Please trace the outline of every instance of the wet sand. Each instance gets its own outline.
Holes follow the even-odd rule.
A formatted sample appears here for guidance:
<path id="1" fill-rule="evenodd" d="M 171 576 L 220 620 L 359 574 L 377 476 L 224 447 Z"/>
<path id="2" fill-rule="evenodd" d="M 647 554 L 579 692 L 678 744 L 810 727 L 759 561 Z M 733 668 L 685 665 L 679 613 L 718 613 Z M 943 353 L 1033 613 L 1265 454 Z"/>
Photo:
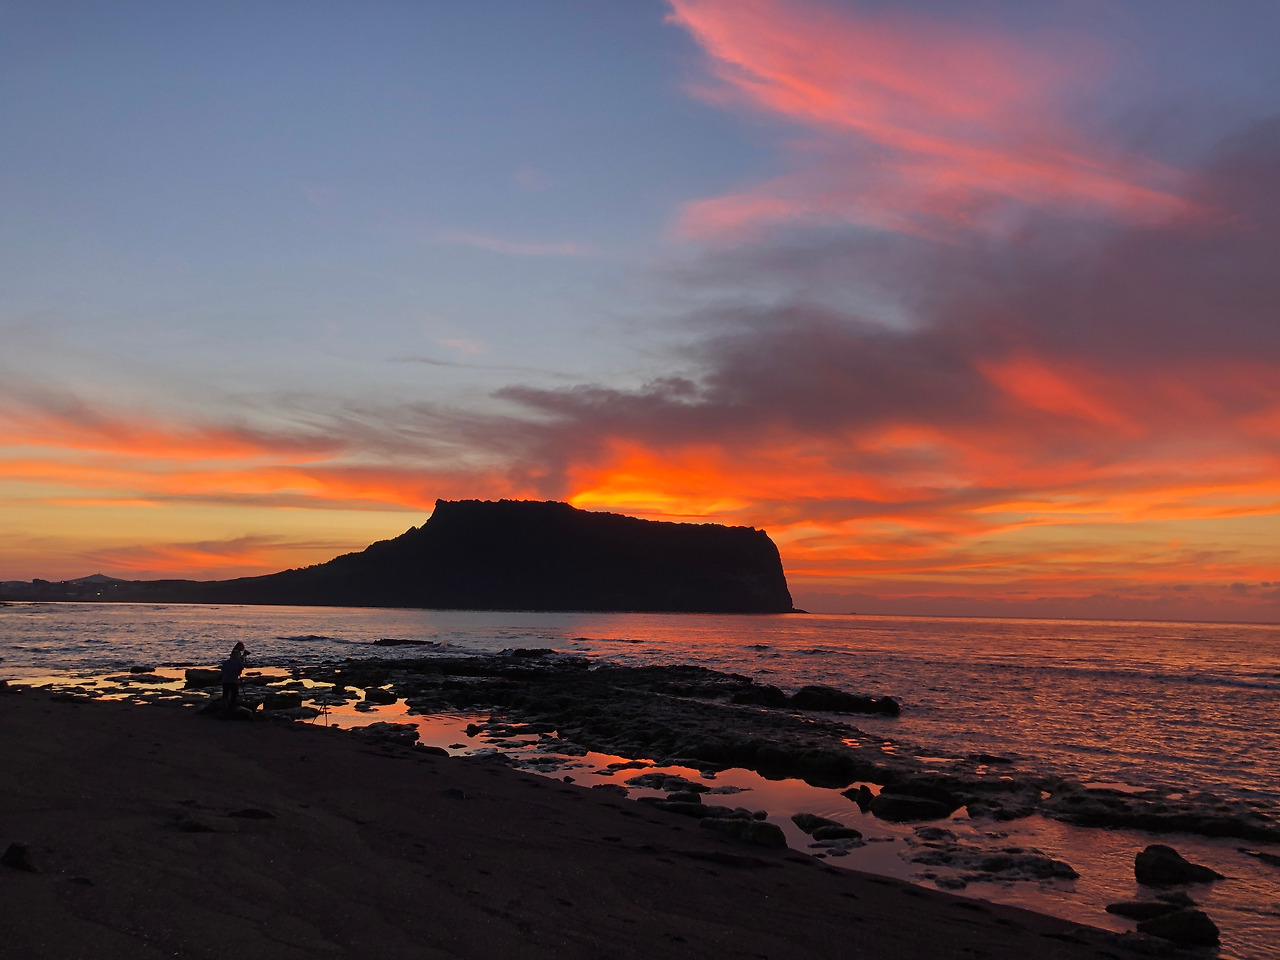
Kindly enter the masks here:
<path id="1" fill-rule="evenodd" d="M 0 847 L 25 843 L 38 873 L 0 867 L 0 931 L 12 956 L 130 958 L 161 957 L 255 958 L 686 957 L 1086 958 L 1139 956 L 1114 934 L 1044 916 L 834 868 L 796 851 L 764 849 L 715 836 L 691 821 L 614 795 L 471 758 L 441 758 L 417 749 L 368 743 L 348 733 L 305 724 L 215 721 L 179 707 L 75 702 L 31 691 L 0 694 Z"/>

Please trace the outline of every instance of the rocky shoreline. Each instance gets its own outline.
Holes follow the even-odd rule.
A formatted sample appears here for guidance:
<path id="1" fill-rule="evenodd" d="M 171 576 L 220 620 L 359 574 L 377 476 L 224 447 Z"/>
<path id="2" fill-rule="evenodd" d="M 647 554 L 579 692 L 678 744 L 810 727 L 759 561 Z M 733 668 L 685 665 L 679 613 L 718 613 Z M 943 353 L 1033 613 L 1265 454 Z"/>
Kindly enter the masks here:
<path id="1" fill-rule="evenodd" d="M 791 694 L 744 676 L 689 665 L 621 667 L 546 651 L 518 649 L 494 656 L 349 661 L 299 672 L 299 679 L 330 684 L 329 698 L 394 697 L 405 699 L 413 713 L 430 714 L 448 710 L 487 711 L 506 734 L 555 735 L 547 750 L 581 748 L 664 765 L 686 766 L 711 771 L 740 766 L 770 779 L 795 778 L 816 786 L 845 788 L 858 781 L 881 785 L 877 797 L 858 790 L 849 798 L 886 820 L 920 822 L 943 819 L 964 806 L 971 818 L 1001 822 L 1039 814 L 1081 827 L 1138 829 L 1154 833 L 1177 832 L 1261 842 L 1280 842 L 1280 826 L 1267 805 L 1227 800 L 1206 790 L 1151 789 L 1139 792 L 1090 785 L 1029 767 L 1017 758 L 977 753 L 927 764 L 914 757 L 912 745 L 890 743 L 862 731 L 848 718 L 861 714 L 896 716 L 901 708 L 891 697 L 868 697 L 824 687 L 806 687 Z"/>

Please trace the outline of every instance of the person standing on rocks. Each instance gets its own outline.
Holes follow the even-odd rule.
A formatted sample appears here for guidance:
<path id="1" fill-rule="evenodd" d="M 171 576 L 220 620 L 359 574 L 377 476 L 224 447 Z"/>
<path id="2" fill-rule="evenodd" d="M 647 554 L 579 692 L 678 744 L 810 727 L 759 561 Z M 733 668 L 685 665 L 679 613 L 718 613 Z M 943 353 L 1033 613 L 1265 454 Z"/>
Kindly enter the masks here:
<path id="1" fill-rule="evenodd" d="M 242 642 L 237 642 L 233 648 L 229 656 L 221 665 L 222 681 L 222 700 L 224 705 L 230 708 L 236 708 L 239 704 L 239 688 L 241 675 L 247 658 L 249 654 Z"/>

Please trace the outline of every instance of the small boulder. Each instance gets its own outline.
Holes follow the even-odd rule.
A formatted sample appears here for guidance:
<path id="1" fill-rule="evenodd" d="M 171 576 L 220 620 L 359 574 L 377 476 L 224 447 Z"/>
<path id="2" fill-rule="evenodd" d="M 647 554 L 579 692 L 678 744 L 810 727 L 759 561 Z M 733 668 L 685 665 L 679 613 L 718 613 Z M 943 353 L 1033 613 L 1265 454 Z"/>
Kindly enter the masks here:
<path id="1" fill-rule="evenodd" d="M 1139 932 L 1164 939 L 1182 947 L 1213 946 L 1220 942 L 1219 929 L 1205 913 L 1196 909 L 1182 909 L 1137 923 Z"/>
<path id="2" fill-rule="evenodd" d="M 1135 858 L 1135 877 L 1140 884 L 1151 887 L 1164 887 L 1190 883 L 1205 883 L 1223 879 L 1222 875 L 1208 867 L 1191 863 L 1184 858 L 1174 849 L 1165 845 L 1155 844 L 1138 853 Z"/>
<path id="3" fill-rule="evenodd" d="M 849 839 L 862 839 L 862 834 L 859 830 L 839 824 L 820 826 L 813 830 L 812 836 L 815 841 L 831 841 Z"/>
<path id="4" fill-rule="evenodd" d="M 810 813 L 801 812 L 793 815 L 791 819 L 805 834 L 813 834 L 817 828 L 829 826 L 838 826 L 839 822 Z"/>
<path id="5" fill-rule="evenodd" d="M 375 705 L 388 705 L 396 703 L 398 698 L 394 692 L 376 687 L 364 688 L 364 695 L 363 702 Z"/>
<path id="6" fill-rule="evenodd" d="M 221 673 L 218 669 L 196 668 L 185 669 L 185 688 L 201 688 L 221 685 Z"/>

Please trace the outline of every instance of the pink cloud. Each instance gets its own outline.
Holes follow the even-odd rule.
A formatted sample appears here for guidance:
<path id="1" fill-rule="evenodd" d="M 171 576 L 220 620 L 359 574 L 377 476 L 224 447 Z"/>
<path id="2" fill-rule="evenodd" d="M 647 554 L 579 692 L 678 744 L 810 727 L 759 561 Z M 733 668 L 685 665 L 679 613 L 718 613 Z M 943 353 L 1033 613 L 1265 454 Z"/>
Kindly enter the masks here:
<path id="1" fill-rule="evenodd" d="M 1072 39 L 1069 52 L 1041 50 L 1014 36 L 971 31 L 954 24 L 895 15 L 842 13 L 802 0 L 671 0 L 670 21 L 686 29 L 706 52 L 714 84 L 698 89 L 705 98 L 798 123 L 810 132 L 804 148 L 795 150 L 798 170 L 749 189 L 688 204 L 676 224 L 679 235 L 699 239 L 734 239 L 775 223 L 846 222 L 916 233 L 977 223 L 990 204 L 1003 202 L 1147 223 L 1197 212 L 1178 192 L 1177 172 L 1090 140 L 1060 116 L 1057 100 L 1066 88 L 1099 71 L 1103 57 L 1096 49 Z"/>

